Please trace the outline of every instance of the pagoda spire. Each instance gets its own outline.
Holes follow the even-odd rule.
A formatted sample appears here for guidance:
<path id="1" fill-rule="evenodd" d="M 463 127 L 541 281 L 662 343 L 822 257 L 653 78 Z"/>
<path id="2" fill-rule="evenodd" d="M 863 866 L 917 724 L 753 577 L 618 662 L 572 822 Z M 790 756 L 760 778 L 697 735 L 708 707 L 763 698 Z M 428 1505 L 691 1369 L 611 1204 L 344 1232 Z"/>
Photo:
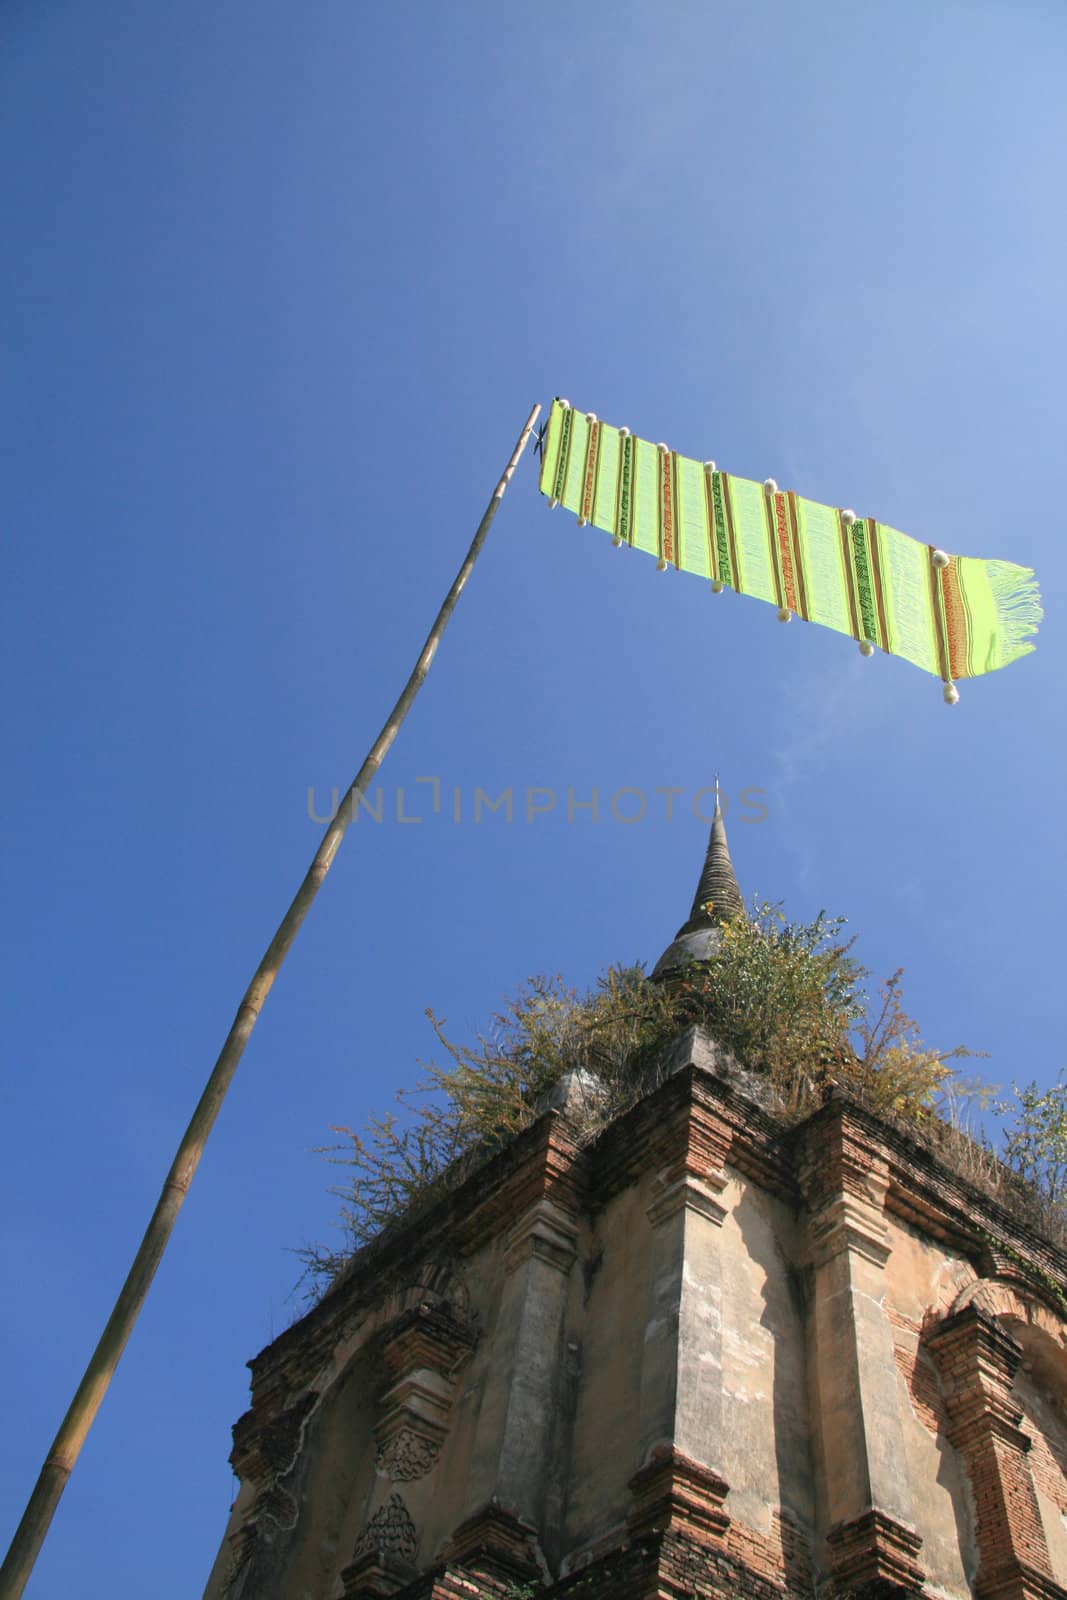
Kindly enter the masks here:
<path id="1" fill-rule="evenodd" d="M 744 915 L 744 904 L 730 855 L 721 805 L 718 775 L 715 784 L 716 802 L 705 859 L 688 919 L 677 932 L 674 940 L 658 961 L 652 973 L 653 978 L 663 977 L 693 961 L 707 960 L 717 951 L 720 941 L 720 928 L 727 920 Z"/>
<path id="2" fill-rule="evenodd" d="M 715 784 L 715 807 L 705 859 L 688 920 L 679 931 L 677 938 L 703 927 L 720 925 L 725 921 L 744 913 L 743 900 L 730 855 L 721 807 L 718 775 Z"/>

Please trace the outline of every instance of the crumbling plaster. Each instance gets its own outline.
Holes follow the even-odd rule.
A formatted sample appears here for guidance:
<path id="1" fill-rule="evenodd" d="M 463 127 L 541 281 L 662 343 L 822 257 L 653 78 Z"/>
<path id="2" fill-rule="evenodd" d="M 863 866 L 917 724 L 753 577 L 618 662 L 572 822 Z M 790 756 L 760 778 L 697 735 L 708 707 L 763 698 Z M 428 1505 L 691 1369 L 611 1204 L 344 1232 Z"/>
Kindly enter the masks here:
<path id="1" fill-rule="evenodd" d="M 469 1573 L 456 1538 L 490 1506 L 512 1519 L 528 1570 L 561 1582 L 630 1547 L 636 1475 L 673 1449 L 682 1461 L 653 1526 L 685 1531 L 697 1475 L 722 1484 L 722 1514 L 699 1513 L 696 1551 L 716 1540 L 758 1591 L 808 1595 L 837 1571 L 920 1572 L 926 1595 L 969 1600 L 981 1566 L 974 1490 L 964 1458 L 951 1439 L 942 1372 L 926 1346 L 930 1331 L 971 1303 L 1015 1339 L 1025 1358 L 1013 1391 L 1027 1436 L 1052 1588 L 1067 1586 L 1065 1325 L 1050 1299 L 982 1278 L 977 1265 L 990 1224 L 974 1228 L 960 1182 L 864 1112 L 829 1108 L 800 1131 L 782 1129 L 688 1043 L 679 1071 L 589 1147 L 580 1149 L 555 1109 L 411 1233 L 372 1249 L 324 1303 L 254 1362 L 253 1409 L 236 1430 L 235 1458 L 246 1474 L 207 1600 L 319 1600 L 388 1593 L 429 1569 Z M 408 1404 L 406 1387 L 437 1400 L 411 1476 L 397 1480 L 382 1464 L 383 1405 Z M 414 1357 L 399 1370 L 395 1329 L 438 1308 L 455 1353 Z M 1011 1260 L 1034 1256 L 1034 1283 L 1060 1260 L 1042 1243 L 1014 1234 Z M 396 1542 L 361 1588 L 350 1563 L 373 1549 L 379 1525 Z M 267 1446 L 286 1418 L 297 1418 L 295 1459 L 280 1464 Z M 238 1582 L 227 1550 L 247 1553 Z M 872 1505 L 887 1522 L 866 1527 Z"/>

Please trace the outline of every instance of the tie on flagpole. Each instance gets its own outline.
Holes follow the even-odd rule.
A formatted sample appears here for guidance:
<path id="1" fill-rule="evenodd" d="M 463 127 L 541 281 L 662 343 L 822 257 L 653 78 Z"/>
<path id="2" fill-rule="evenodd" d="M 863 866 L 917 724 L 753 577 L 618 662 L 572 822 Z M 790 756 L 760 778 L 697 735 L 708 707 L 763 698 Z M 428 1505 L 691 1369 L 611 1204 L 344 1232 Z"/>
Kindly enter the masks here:
<path id="1" fill-rule="evenodd" d="M 531 411 L 407 683 L 326 830 L 305 877 L 277 929 L 243 997 L 221 1051 L 186 1130 L 126 1280 L 44 1464 L 0 1572 L 0 1600 L 20 1600 L 66 1484 L 137 1319 L 187 1193 L 209 1135 L 266 997 L 332 864 L 362 794 L 379 769 L 425 679 L 449 619 L 473 569 L 507 485 L 526 446 L 541 409 L 538 403 Z"/>

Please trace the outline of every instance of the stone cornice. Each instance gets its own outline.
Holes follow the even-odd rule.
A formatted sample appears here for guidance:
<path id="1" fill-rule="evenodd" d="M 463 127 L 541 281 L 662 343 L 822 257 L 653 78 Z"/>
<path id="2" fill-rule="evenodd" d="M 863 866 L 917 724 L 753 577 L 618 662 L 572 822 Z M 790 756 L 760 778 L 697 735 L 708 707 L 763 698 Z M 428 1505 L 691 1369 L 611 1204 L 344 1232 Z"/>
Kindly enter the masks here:
<path id="1" fill-rule="evenodd" d="M 660 1447 L 631 1480 L 632 1508 L 628 1519 L 631 1538 L 641 1538 L 656 1533 L 680 1531 L 697 1540 L 715 1545 L 721 1544 L 731 1520 L 723 1508 L 729 1487 L 719 1474 L 691 1459 L 673 1447 Z"/>
<path id="2" fill-rule="evenodd" d="M 440 1307 L 421 1305 L 408 1310 L 382 1332 L 383 1354 L 386 1369 L 395 1377 L 407 1371 L 423 1368 L 451 1378 L 473 1349 L 476 1339 L 473 1329 L 465 1322 Z"/>
<path id="3" fill-rule="evenodd" d="M 1067 1289 L 1067 1252 L 1055 1246 L 993 1198 L 963 1178 L 922 1141 L 895 1122 L 883 1119 L 845 1089 L 836 1087 L 823 1107 L 790 1133 L 790 1142 L 811 1140 L 824 1127 L 844 1115 L 851 1140 L 884 1157 L 889 1164 L 885 1211 L 972 1258 L 982 1271 L 988 1271 L 991 1251 L 1013 1262 L 1013 1277 L 1048 1300 L 1050 1283 Z"/>
<path id="4" fill-rule="evenodd" d="M 860 1594 L 883 1597 L 920 1595 L 924 1589 L 925 1575 L 918 1558 L 923 1542 L 914 1529 L 906 1527 L 873 1508 L 849 1522 L 831 1529 L 827 1536 L 836 1593 L 844 1595 Z"/>
<path id="5" fill-rule="evenodd" d="M 727 1165 L 778 1196 L 794 1204 L 798 1194 L 782 1141 L 782 1127 L 762 1108 L 727 1081 L 690 1061 L 606 1127 L 589 1148 L 589 1203 L 597 1210 L 646 1172 L 665 1168 L 680 1159 L 683 1142 L 689 1149 L 688 1169 L 701 1179 Z"/>
<path id="6" fill-rule="evenodd" d="M 488 1238 L 510 1227 L 515 1218 L 546 1203 L 557 1212 L 575 1214 L 583 1204 L 587 1166 L 571 1125 L 562 1113 L 550 1109 L 457 1192 L 457 1201 L 478 1177 L 485 1180 L 474 1204 L 468 1203 L 452 1221 L 452 1237 L 460 1255 L 480 1248 Z"/>
<path id="7" fill-rule="evenodd" d="M 498 1578 L 505 1583 L 514 1578 L 538 1578 L 543 1575 L 544 1566 L 537 1539 L 537 1530 L 502 1506 L 491 1502 L 479 1509 L 454 1530 L 442 1554 L 448 1566 L 457 1566 L 480 1577 Z"/>

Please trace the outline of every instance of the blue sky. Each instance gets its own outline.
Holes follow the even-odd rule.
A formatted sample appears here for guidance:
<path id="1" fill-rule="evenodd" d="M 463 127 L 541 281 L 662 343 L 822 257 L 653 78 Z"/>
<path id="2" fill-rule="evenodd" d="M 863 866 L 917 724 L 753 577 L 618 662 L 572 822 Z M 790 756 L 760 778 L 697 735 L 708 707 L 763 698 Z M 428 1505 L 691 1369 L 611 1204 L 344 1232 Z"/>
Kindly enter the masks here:
<path id="1" fill-rule="evenodd" d="M 473 1032 L 527 975 L 548 970 L 585 985 L 611 960 L 655 959 L 686 913 L 705 842 L 691 799 L 720 770 L 740 882 L 807 918 L 823 907 L 848 917 L 860 957 L 880 975 L 905 966 L 907 998 L 931 1042 L 987 1049 L 989 1077 L 1054 1079 L 1062 1062 L 1063 406 L 1067 14 L 1060 3 L 924 3 L 488 4 L 46 4 L 8 0 L 0 61 L 5 579 L 1 601 L 6 799 L 0 1262 L 8 1289 L 0 1343 L 8 1384 L 0 1495 L 5 1543 L 120 1284 L 173 1152 L 247 979 L 319 838 L 307 804 L 347 784 L 403 681 L 531 403 L 557 394 L 674 448 L 866 513 L 953 550 L 1036 566 L 1047 607 L 1038 653 L 943 704 L 936 679 L 749 603 L 627 553 L 539 500 L 532 458 L 517 475 L 422 696 L 382 774 L 383 821 L 359 820 L 264 1012 L 146 1308 L 58 1515 L 29 1596 L 200 1593 L 228 1516 L 230 1424 L 247 1405 L 245 1361 L 294 1317 L 295 1246 L 329 1236 L 335 1206 L 315 1147 L 388 1103 L 433 1045 L 424 1007 Z M 519 814 L 471 820 L 473 792 L 510 786 Z M 641 822 L 615 821 L 609 797 L 626 786 L 648 796 Z M 552 789 L 556 810 L 524 821 L 528 787 Z M 740 805 L 742 788 L 764 790 L 765 821 Z M 603 814 L 565 812 L 598 788 Z"/>

